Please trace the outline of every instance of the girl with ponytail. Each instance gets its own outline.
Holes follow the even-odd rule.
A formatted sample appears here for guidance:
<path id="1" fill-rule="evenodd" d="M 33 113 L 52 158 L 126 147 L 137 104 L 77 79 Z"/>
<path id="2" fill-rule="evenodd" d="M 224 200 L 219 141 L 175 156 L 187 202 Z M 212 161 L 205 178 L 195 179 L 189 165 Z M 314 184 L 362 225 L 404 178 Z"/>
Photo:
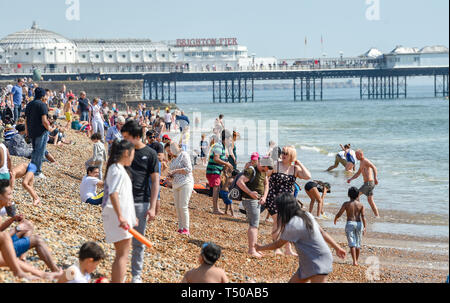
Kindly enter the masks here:
<path id="1" fill-rule="evenodd" d="M 294 196 L 288 193 L 283 193 L 276 198 L 275 202 L 278 210 L 277 223 L 279 230 L 279 239 L 273 243 L 266 246 L 256 245 L 256 251 L 275 250 L 280 248 L 288 242 L 294 243 L 299 256 L 299 268 L 296 274 L 291 278 L 290 283 L 305 283 L 309 282 L 316 283 L 326 283 L 328 274 L 332 272 L 333 257 L 330 249 L 327 244 L 334 248 L 337 255 L 341 258 L 345 258 L 346 252 L 320 227 L 311 214 L 303 210 Z"/>
<path id="2" fill-rule="evenodd" d="M 119 141 L 115 140 L 112 145 L 110 156 L 107 163 L 105 183 L 105 191 L 102 215 L 105 234 L 107 243 L 114 243 L 116 254 L 112 267 L 112 283 L 123 283 L 125 279 L 127 271 L 128 256 L 130 251 L 132 235 L 127 230 L 136 226 L 138 222 L 137 221 L 132 190 L 132 182 L 125 168 L 130 166 L 134 158 L 134 145 L 126 140 Z"/>

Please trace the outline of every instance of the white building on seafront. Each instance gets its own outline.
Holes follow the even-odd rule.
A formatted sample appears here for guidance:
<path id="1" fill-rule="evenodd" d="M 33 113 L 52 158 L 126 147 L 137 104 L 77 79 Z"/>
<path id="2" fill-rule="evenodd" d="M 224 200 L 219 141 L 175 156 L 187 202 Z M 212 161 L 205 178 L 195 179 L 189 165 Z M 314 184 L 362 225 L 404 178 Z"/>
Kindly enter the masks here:
<path id="1" fill-rule="evenodd" d="M 449 49 L 444 46 L 430 46 L 422 48 L 423 49 L 408 47 L 398 46 L 389 53 L 384 55 L 384 62 L 386 68 L 393 68 L 416 67 L 441 67 L 449 66 Z"/>
<path id="2" fill-rule="evenodd" d="M 275 66 L 277 58 L 258 58 L 254 55 L 249 56 L 247 47 L 238 44 L 236 38 L 184 39 L 168 42 L 154 42 L 148 39 L 79 39 L 71 40 L 51 31 L 40 29 L 35 22 L 30 29 L 14 33 L 0 40 L 0 74 L 9 73 L 31 73 L 35 68 L 44 73 L 70 73 L 77 74 L 81 73 L 150 72 L 199 71 L 226 71 L 247 70 L 256 66 L 263 67 Z"/>

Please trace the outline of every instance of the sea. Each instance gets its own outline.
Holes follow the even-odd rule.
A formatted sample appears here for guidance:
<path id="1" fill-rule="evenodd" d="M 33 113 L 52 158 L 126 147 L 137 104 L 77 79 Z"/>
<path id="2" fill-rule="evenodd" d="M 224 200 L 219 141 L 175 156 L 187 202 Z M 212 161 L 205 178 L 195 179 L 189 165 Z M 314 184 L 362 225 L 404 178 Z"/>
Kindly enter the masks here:
<path id="1" fill-rule="evenodd" d="M 369 231 L 424 237 L 448 238 L 449 232 L 449 100 L 442 97 L 434 98 L 433 86 L 416 84 L 408 86 L 408 98 L 389 100 L 359 100 L 359 88 L 327 88 L 324 92 L 324 101 L 293 101 L 293 90 L 265 90 L 255 91 L 255 101 L 251 103 L 212 103 L 212 92 L 178 92 L 178 105 L 190 118 L 193 131 L 190 149 L 199 149 L 199 134 L 204 134 L 209 138 L 212 134 L 214 118 L 223 113 L 226 128 L 240 132 L 241 138 L 236 144 L 240 169 L 249 160 L 252 152 L 267 153 L 269 140 L 274 139 L 280 146 L 291 145 L 296 146 L 298 158 L 310 171 L 314 180 L 319 180 L 331 183 L 331 192 L 325 200 L 325 212 L 331 219 L 323 224 L 331 227 L 335 209 L 347 200 L 347 191 L 350 186 L 360 187 L 363 183 L 362 176 L 349 185 L 345 182 L 348 178 L 342 166 L 331 172 L 326 172 L 327 168 L 334 164 L 336 154 L 340 149 L 339 144 L 351 144 L 353 149 L 363 149 L 365 156 L 377 166 L 379 183 L 374 192 L 374 198 L 383 220 L 371 220 Z M 309 199 L 303 189 L 300 193 L 300 200 L 309 205 Z M 361 200 L 366 207 L 366 213 L 372 213 L 364 195 Z M 342 219 L 336 227 L 345 227 Z M 307 181 L 302 180 L 298 182 L 303 186 Z M 256 126 L 256 132 L 251 128 Z"/>

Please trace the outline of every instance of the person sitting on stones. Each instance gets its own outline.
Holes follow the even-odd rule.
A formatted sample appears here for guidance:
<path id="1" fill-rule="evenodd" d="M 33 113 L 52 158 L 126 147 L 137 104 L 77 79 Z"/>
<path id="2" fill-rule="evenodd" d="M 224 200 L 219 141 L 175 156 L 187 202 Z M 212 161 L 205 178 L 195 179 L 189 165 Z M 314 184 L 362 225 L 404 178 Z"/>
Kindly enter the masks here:
<path id="1" fill-rule="evenodd" d="M 31 155 L 33 150 L 32 145 L 27 143 L 25 139 L 25 125 L 21 124 L 16 126 L 17 133 L 13 136 L 7 146 L 11 156 L 23 157 L 31 160 Z M 56 162 L 55 158 L 47 151 L 45 155 L 46 160 L 52 163 Z"/>
<path id="2" fill-rule="evenodd" d="M 47 246 L 40 236 L 33 235 L 34 226 L 21 215 L 15 215 L 0 224 L 0 247 L 1 251 L 0 258 L 0 267 L 7 266 L 11 268 L 16 276 L 30 279 L 41 278 L 47 280 L 52 280 L 62 273 L 61 269 L 55 263 Z M 25 258 L 24 253 L 34 247 L 38 255 L 52 271 L 52 273 L 44 272 L 35 268 L 23 261 Z M 12 194 L 12 190 L 10 186 L 9 180 L 0 180 L 0 200 L 1 214 L 5 214 L 4 207 L 11 206 Z M 8 232 L 4 231 L 15 222 L 19 222 L 18 226 Z M 11 244 L 16 256 L 11 255 Z M 5 239 L 5 235 L 9 235 L 9 239 Z M 32 275 L 23 274 L 26 272 Z"/>

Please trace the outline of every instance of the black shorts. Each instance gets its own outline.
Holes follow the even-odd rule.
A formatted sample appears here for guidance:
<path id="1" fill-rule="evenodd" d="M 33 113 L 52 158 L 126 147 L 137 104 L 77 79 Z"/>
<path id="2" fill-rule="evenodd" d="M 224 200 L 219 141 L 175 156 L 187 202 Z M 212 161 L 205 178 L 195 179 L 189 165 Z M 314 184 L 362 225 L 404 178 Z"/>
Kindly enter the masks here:
<path id="1" fill-rule="evenodd" d="M 304 189 L 305 187 L 305 191 L 307 191 L 307 192 L 313 189 L 313 188 L 317 188 L 318 186 L 318 184 L 314 182 L 309 182 L 305 185 Z"/>

